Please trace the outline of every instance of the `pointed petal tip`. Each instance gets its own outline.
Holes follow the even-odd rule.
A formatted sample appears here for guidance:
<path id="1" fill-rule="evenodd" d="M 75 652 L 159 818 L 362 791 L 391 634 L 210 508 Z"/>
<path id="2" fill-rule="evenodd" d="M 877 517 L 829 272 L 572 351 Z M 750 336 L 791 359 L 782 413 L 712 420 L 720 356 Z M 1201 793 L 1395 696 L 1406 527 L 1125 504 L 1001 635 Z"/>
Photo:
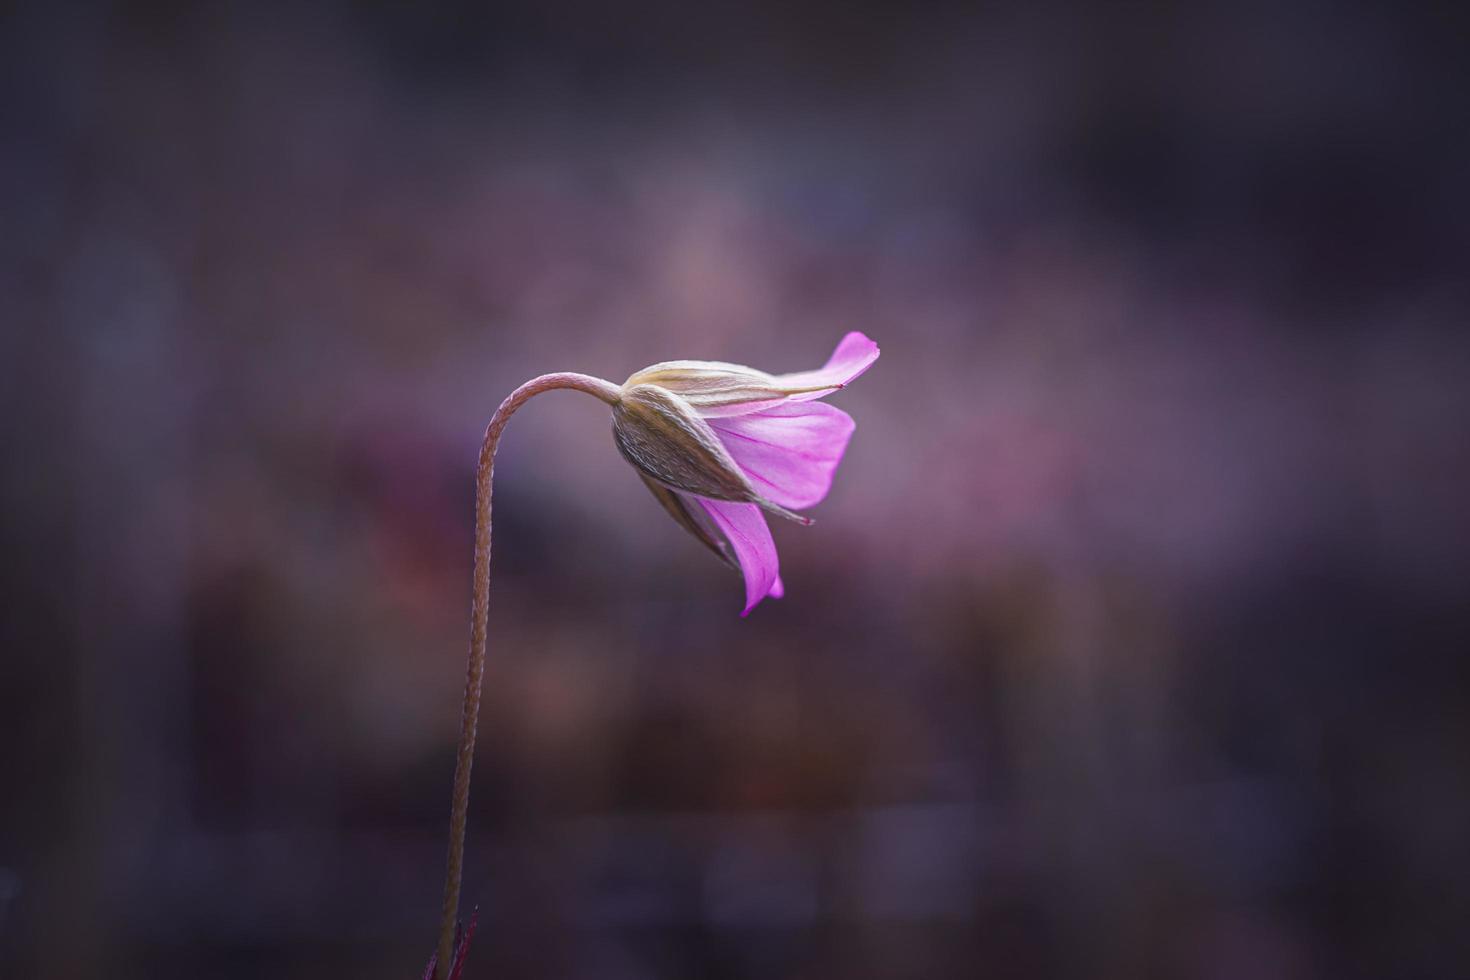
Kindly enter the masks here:
<path id="1" fill-rule="evenodd" d="M 784 598 L 785 593 L 784 582 L 777 573 L 765 595 L 750 602 L 740 615 L 742 619 L 748 618 L 750 614 L 765 598 L 778 599 Z"/>
<path id="2" fill-rule="evenodd" d="M 849 331 L 837 345 L 824 370 L 829 370 L 841 367 L 851 372 L 841 379 L 838 388 L 844 388 L 869 368 L 880 357 L 881 349 L 877 343 L 860 331 Z"/>
<path id="3" fill-rule="evenodd" d="M 876 343 L 859 331 L 851 331 L 842 338 L 823 367 L 816 370 L 778 376 L 778 380 L 792 392 L 789 399 L 802 401 L 824 397 L 834 391 L 843 389 L 860 376 L 878 359 L 880 351 Z"/>
<path id="4" fill-rule="evenodd" d="M 695 498 L 727 540 L 739 563 L 746 589 L 746 604 L 741 616 L 746 617 L 769 592 L 778 574 L 778 558 L 774 542 L 760 508 L 754 504 L 719 501 Z"/>

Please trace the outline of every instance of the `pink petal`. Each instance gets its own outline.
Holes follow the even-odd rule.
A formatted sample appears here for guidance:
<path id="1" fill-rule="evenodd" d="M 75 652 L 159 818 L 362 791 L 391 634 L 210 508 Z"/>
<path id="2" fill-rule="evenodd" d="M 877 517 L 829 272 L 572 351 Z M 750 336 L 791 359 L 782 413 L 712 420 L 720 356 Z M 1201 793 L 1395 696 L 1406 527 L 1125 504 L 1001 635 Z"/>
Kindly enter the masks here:
<path id="1" fill-rule="evenodd" d="M 778 574 L 774 581 L 768 594 L 769 597 L 777 599 L 783 598 L 785 593 L 783 581 Z"/>
<path id="2" fill-rule="evenodd" d="M 824 367 L 818 370 L 777 376 L 777 380 L 784 388 L 813 388 L 821 390 L 808 391 L 789 396 L 792 401 L 804 401 L 823 397 L 833 390 L 843 387 L 862 374 L 878 359 L 880 351 L 876 343 L 860 332 L 854 331 L 847 334 L 839 343 Z"/>
<path id="3" fill-rule="evenodd" d="M 694 498 L 728 540 L 743 573 L 746 587 L 746 605 L 741 615 L 746 616 L 765 597 L 778 587 L 778 555 L 768 526 L 758 506 L 751 504 L 709 500 L 704 498 Z"/>
<path id="4" fill-rule="evenodd" d="M 841 410 L 821 402 L 792 402 L 745 415 L 707 420 L 713 430 L 762 496 L 780 506 L 797 510 L 812 506 L 824 499 L 856 425 L 850 416 Z"/>

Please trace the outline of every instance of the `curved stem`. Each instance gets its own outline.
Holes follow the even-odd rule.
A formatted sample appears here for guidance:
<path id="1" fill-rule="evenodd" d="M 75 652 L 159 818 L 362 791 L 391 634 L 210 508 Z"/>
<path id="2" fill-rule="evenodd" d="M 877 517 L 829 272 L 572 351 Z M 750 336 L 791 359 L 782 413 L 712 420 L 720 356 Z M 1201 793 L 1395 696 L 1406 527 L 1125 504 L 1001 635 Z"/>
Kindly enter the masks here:
<path id="1" fill-rule="evenodd" d="M 511 415 L 532 397 L 546 391 L 563 388 L 583 391 L 609 404 L 617 404 L 620 388 L 600 379 L 574 373 L 556 373 L 538 377 L 517 388 L 496 410 L 486 429 L 477 467 L 475 535 L 471 632 L 460 735 L 454 776 L 446 880 L 439 935 L 436 971 L 437 980 L 447 980 L 453 965 L 454 943 L 462 878 L 466 821 L 486 651 L 489 586 L 493 465 L 499 439 Z"/>

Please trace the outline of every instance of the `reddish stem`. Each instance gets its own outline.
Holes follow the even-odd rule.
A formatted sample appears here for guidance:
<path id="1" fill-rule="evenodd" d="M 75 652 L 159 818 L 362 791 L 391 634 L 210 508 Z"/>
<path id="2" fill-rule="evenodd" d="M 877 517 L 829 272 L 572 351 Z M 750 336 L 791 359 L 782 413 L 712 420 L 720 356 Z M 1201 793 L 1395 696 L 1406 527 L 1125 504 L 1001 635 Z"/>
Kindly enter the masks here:
<path id="1" fill-rule="evenodd" d="M 516 389 L 498 408 L 487 425 L 477 468 L 475 537 L 471 634 L 460 734 L 454 777 L 445 891 L 441 917 L 436 972 L 437 980 L 446 980 L 453 961 L 455 933 L 462 880 L 466 821 L 487 643 L 493 466 L 499 439 L 511 415 L 533 396 L 554 389 L 571 389 L 586 392 L 611 405 L 618 403 L 619 387 L 597 378 L 573 373 L 554 373 L 535 378 Z"/>

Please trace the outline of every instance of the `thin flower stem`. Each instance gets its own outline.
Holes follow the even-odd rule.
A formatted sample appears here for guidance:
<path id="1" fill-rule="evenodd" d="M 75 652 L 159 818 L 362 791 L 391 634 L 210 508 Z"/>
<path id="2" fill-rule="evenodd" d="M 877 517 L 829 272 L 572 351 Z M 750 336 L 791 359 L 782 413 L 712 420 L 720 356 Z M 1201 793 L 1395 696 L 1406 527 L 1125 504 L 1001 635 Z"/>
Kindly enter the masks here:
<path id="1" fill-rule="evenodd" d="M 486 655 L 491 541 L 492 488 L 494 459 L 499 440 L 511 415 L 533 396 L 554 389 L 581 390 L 611 405 L 618 402 L 620 388 L 606 381 L 581 374 L 556 373 L 538 377 L 520 386 L 500 405 L 487 425 L 477 467 L 475 536 L 471 633 L 460 733 L 454 777 L 445 890 L 440 925 L 436 971 L 437 980 L 447 980 L 453 965 L 454 942 L 462 880 L 467 810 Z"/>

